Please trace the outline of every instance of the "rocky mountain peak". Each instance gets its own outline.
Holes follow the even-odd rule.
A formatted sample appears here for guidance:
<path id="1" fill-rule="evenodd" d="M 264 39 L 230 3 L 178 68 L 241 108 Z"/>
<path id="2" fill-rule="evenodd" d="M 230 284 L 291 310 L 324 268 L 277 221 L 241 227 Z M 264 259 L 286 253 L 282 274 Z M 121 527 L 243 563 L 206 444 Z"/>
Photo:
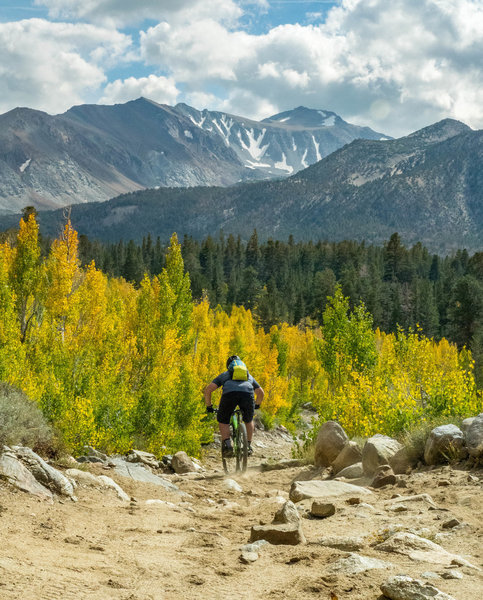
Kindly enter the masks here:
<path id="1" fill-rule="evenodd" d="M 460 134 L 472 131 L 470 127 L 463 123 L 457 120 L 447 118 L 429 126 L 419 130 L 405 137 L 408 139 L 418 139 L 425 143 L 440 142 Z"/>
<path id="2" fill-rule="evenodd" d="M 345 123 L 336 113 L 326 110 L 311 109 L 303 106 L 300 106 L 295 109 L 276 114 L 263 120 L 264 123 L 271 123 L 284 124 L 285 126 L 309 128 L 332 127 L 337 124 Z"/>

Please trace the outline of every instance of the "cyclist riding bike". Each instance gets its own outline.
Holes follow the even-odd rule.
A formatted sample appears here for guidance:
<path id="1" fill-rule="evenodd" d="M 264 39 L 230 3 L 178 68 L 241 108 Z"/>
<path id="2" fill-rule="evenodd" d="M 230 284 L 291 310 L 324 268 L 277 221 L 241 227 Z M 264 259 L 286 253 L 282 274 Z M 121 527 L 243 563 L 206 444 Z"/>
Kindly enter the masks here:
<path id="1" fill-rule="evenodd" d="M 240 409 L 247 430 L 248 452 L 249 456 L 253 453 L 251 445 L 254 429 L 254 409 L 259 409 L 264 397 L 264 390 L 247 370 L 246 379 L 235 379 L 233 373 L 233 364 L 242 360 L 236 355 L 228 357 L 226 364 L 227 370 L 220 374 L 210 383 L 205 387 L 204 396 L 207 413 L 214 413 L 211 396 L 213 391 L 222 386 L 222 393 L 217 414 L 217 419 L 222 441 L 222 452 L 225 457 L 233 457 L 233 449 L 230 437 L 230 418 L 237 405 Z"/>

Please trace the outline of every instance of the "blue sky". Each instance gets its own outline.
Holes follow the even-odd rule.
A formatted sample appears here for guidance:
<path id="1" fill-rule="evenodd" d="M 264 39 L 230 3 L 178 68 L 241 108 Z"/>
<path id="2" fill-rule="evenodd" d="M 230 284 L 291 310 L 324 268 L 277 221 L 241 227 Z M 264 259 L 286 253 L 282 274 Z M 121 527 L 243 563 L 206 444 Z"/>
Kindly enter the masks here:
<path id="1" fill-rule="evenodd" d="M 258 119 L 301 105 L 334 111 L 350 122 L 369 126 L 388 135 L 403 135 L 446 117 L 456 118 L 475 128 L 483 128 L 483 77 L 481 65 L 483 53 L 483 0 L 341 0 L 337 2 L 292 0 L 63 0 L 0 0 L 0 114 L 21 105 L 55 114 L 81 103 L 121 103 L 142 96 L 171 105 L 181 101 L 201 109 L 217 109 Z"/>

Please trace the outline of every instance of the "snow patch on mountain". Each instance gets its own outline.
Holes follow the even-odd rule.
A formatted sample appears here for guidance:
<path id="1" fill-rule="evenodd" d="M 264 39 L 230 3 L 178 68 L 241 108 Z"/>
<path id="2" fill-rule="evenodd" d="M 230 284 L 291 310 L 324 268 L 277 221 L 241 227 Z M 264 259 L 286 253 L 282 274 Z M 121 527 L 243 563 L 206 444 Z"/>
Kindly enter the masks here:
<path id="1" fill-rule="evenodd" d="M 274 163 L 275 168 L 286 171 L 290 174 L 293 173 L 294 169 L 293 167 L 287 164 L 287 158 L 285 154 L 286 153 L 282 153 L 282 161 Z"/>
<path id="2" fill-rule="evenodd" d="M 254 129 L 246 129 L 245 133 L 248 139 L 249 144 L 247 145 L 244 141 L 241 133 L 239 130 L 237 133 L 241 145 L 243 149 L 247 151 L 252 157 L 257 162 L 263 157 L 269 146 L 269 143 L 263 146 L 261 145 L 265 136 L 266 130 L 267 129 L 263 128 L 260 134 L 256 138 L 255 135 Z"/>
<path id="3" fill-rule="evenodd" d="M 185 137 L 192 139 L 193 139 L 193 135 L 192 135 L 191 131 L 187 130 L 184 130 L 184 133 Z"/>
<path id="4" fill-rule="evenodd" d="M 320 145 L 316 140 L 313 134 L 312 136 L 312 141 L 313 141 L 316 153 L 316 160 L 317 162 L 321 160 L 320 147 Z"/>
<path id="5" fill-rule="evenodd" d="M 301 160 L 301 165 L 305 168 L 307 168 L 309 166 L 307 162 L 306 161 L 307 156 L 308 152 L 308 151 L 307 147 L 304 152 L 303 156 Z"/>
<path id="6" fill-rule="evenodd" d="M 31 162 L 31 160 L 29 157 L 21 166 L 20 164 L 19 171 L 22 173 L 27 169 Z"/>

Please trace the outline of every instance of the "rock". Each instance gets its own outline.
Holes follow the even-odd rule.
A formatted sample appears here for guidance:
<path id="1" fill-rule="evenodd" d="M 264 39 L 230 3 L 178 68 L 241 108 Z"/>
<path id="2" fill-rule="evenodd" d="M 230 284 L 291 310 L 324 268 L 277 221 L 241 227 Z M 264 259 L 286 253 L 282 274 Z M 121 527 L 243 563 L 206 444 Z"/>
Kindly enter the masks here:
<path id="1" fill-rule="evenodd" d="M 272 522 L 274 524 L 278 523 L 289 524 L 293 524 L 300 525 L 301 520 L 297 509 L 294 503 L 289 500 L 277 511 Z"/>
<path id="2" fill-rule="evenodd" d="M 414 461 L 409 458 L 408 452 L 406 447 L 402 447 L 391 457 L 389 459 L 389 464 L 392 468 L 395 474 L 406 474 L 414 465 Z"/>
<path id="3" fill-rule="evenodd" d="M 421 573 L 421 577 L 425 579 L 440 579 L 441 577 L 437 573 L 429 571 L 424 571 L 426 572 Z"/>
<path id="4" fill-rule="evenodd" d="M 343 469 L 337 473 L 337 477 L 339 478 L 354 479 L 362 477 L 364 475 L 363 471 L 362 462 L 354 464 Z"/>
<path id="5" fill-rule="evenodd" d="M 480 458 L 483 454 L 483 413 L 480 413 L 472 422 L 469 427 L 466 433 L 466 443 L 470 456 L 477 458 Z"/>
<path id="6" fill-rule="evenodd" d="M 348 437 L 342 427 L 336 421 L 328 421 L 322 425 L 318 433 L 316 440 L 314 460 L 316 466 L 329 466 L 337 457 L 348 441 Z"/>
<path id="7" fill-rule="evenodd" d="M 334 504 L 330 503 L 326 503 L 318 501 L 314 501 L 311 508 L 310 513 L 313 516 L 317 517 L 326 518 L 335 514 L 336 508 Z"/>
<path id="8" fill-rule="evenodd" d="M 297 481 L 293 483 L 290 490 L 289 497 L 293 502 L 298 502 L 304 499 L 318 499 L 321 501 L 327 500 L 329 501 L 335 498 L 345 499 L 349 497 L 358 496 L 362 495 L 366 497 L 371 496 L 372 492 L 362 487 L 339 481 L 332 481 L 312 480 L 310 481 Z"/>
<path id="9" fill-rule="evenodd" d="M 12 449 L 15 453 L 18 459 L 22 461 L 28 469 L 40 483 L 54 492 L 68 497 L 75 501 L 77 500 L 74 494 L 74 488 L 71 482 L 59 471 L 49 465 L 39 456 L 28 447 L 14 446 Z"/>
<path id="10" fill-rule="evenodd" d="M 443 523 L 442 526 L 443 529 L 451 529 L 461 524 L 461 523 L 458 519 L 454 518 L 451 519 Z"/>
<path id="11" fill-rule="evenodd" d="M 173 455 L 171 465 L 175 472 L 179 474 L 194 472 L 198 471 L 199 467 L 195 466 L 195 465 L 186 452 L 180 451 Z"/>
<path id="12" fill-rule="evenodd" d="M 232 479 L 225 479 L 224 482 L 224 487 L 229 490 L 232 491 L 237 492 L 239 493 L 243 491 L 242 487 L 234 480 Z"/>
<path id="13" fill-rule="evenodd" d="M 305 544 L 306 542 L 305 537 L 300 526 L 292 523 L 285 524 L 275 524 L 252 526 L 250 541 L 254 542 L 258 540 L 265 540 L 271 544 L 276 545 L 292 545 Z"/>
<path id="14" fill-rule="evenodd" d="M 316 542 L 317 544 L 325 547 L 328 547 L 344 551 L 352 552 L 360 550 L 367 545 L 367 537 L 361 536 L 356 536 L 354 537 L 328 537 L 322 538 Z"/>
<path id="15" fill-rule="evenodd" d="M 403 447 L 397 440 L 381 434 L 376 434 L 367 440 L 362 451 L 362 463 L 364 473 L 369 476 L 374 474 L 377 468 L 382 465 L 390 463 L 390 459 Z"/>
<path id="16" fill-rule="evenodd" d="M 129 501 L 130 497 L 114 480 L 107 476 L 102 475 L 98 477 L 104 488 L 105 487 L 112 489 L 116 492 L 119 499 L 125 501 Z"/>
<path id="17" fill-rule="evenodd" d="M 102 459 L 94 456 L 80 456 L 75 460 L 79 463 L 106 463 Z"/>
<path id="18" fill-rule="evenodd" d="M 159 462 L 154 454 L 138 450 L 133 449 L 126 457 L 126 462 L 140 463 L 144 464 L 152 468 L 159 468 Z"/>
<path id="19" fill-rule="evenodd" d="M 108 462 L 109 459 L 107 455 L 97 450 L 90 446 L 84 446 L 84 450 L 86 455 L 89 457 L 93 457 L 98 459 L 102 461 L 103 462 Z"/>
<path id="20" fill-rule="evenodd" d="M 437 508 L 437 507 L 432 498 L 429 494 L 416 494 L 418 495 L 403 496 L 399 496 L 386 501 L 385 504 L 389 504 L 393 505 L 401 503 L 421 503 L 428 504 L 432 508 Z"/>
<path id="21" fill-rule="evenodd" d="M 452 565 L 455 560 L 468 567 L 478 570 L 479 569 L 461 557 L 450 553 L 437 544 L 429 540 L 408 532 L 397 532 L 385 541 L 375 546 L 376 549 L 388 552 L 392 552 L 404 555 L 415 561 L 423 561 L 435 564 Z"/>
<path id="22" fill-rule="evenodd" d="M 240 556 L 240 561 L 244 564 L 250 564 L 255 562 L 258 560 L 259 556 L 257 552 L 242 552 Z"/>
<path id="23" fill-rule="evenodd" d="M 424 456 L 426 464 L 431 465 L 439 464 L 445 462 L 455 459 L 460 460 L 466 456 L 467 452 L 464 446 L 464 435 L 462 431 L 454 425 L 450 424 L 437 427 L 432 430 L 426 442 Z"/>
<path id="24" fill-rule="evenodd" d="M 429 583 L 414 579 L 406 575 L 397 575 L 391 577 L 381 584 L 380 588 L 384 595 L 391 600 L 424 600 L 428 599 L 435 600 L 456 600 L 451 596 L 445 594 Z"/>
<path id="25" fill-rule="evenodd" d="M 261 539 L 253 543 L 246 544 L 244 545 L 240 548 L 241 552 L 254 552 L 258 553 L 262 547 L 268 544 L 267 540 Z"/>
<path id="26" fill-rule="evenodd" d="M 348 441 L 339 453 L 336 458 L 332 463 L 332 467 L 334 475 L 338 474 L 342 470 L 353 465 L 361 462 L 362 456 L 362 452 L 358 444 L 352 441 Z"/>
<path id="27" fill-rule="evenodd" d="M 65 473 L 68 477 L 73 479 L 77 482 L 81 484 L 90 486 L 95 487 L 101 487 L 101 483 L 97 476 L 87 471 L 83 471 L 75 468 L 70 468 L 72 469 L 67 469 Z"/>
<path id="28" fill-rule="evenodd" d="M 380 488 L 386 485 L 395 485 L 397 480 L 395 475 L 392 469 L 389 465 L 382 465 L 376 469 L 373 480 L 370 486 L 376 489 Z"/>
<path id="29" fill-rule="evenodd" d="M 459 571 L 455 569 L 449 569 L 449 570 L 442 573 L 441 576 L 443 579 L 452 580 L 450 579 L 455 579 L 459 580 L 464 578 L 463 574 Z"/>
<path id="30" fill-rule="evenodd" d="M 164 488 L 165 490 L 179 494 L 184 495 L 175 484 L 162 478 L 148 470 L 141 464 L 137 463 L 129 463 L 119 457 L 113 457 L 112 460 L 115 466 L 115 471 L 120 475 L 137 481 L 155 484 Z"/>
<path id="31" fill-rule="evenodd" d="M 376 559 L 363 556 L 354 553 L 345 558 L 340 559 L 329 567 L 328 572 L 331 573 L 339 573 L 347 575 L 352 575 L 374 569 L 387 569 L 393 566 L 391 563 L 386 562 Z"/>
<path id="32" fill-rule="evenodd" d="M 0 479 L 4 479 L 10 484 L 18 489 L 33 495 L 44 500 L 53 501 L 53 496 L 51 491 L 38 482 L 31 472 L 16 457 L 12 452 L 5 452 L 0 455 Z"/>
<path id="33" fill-rule="evenodd" d="M 465 435 L 466 436 L 468 430 L 474 421 L 476 417 L 470 417 L 465 419 L 464 419 L 461 425 L 461 429 Z"/>

